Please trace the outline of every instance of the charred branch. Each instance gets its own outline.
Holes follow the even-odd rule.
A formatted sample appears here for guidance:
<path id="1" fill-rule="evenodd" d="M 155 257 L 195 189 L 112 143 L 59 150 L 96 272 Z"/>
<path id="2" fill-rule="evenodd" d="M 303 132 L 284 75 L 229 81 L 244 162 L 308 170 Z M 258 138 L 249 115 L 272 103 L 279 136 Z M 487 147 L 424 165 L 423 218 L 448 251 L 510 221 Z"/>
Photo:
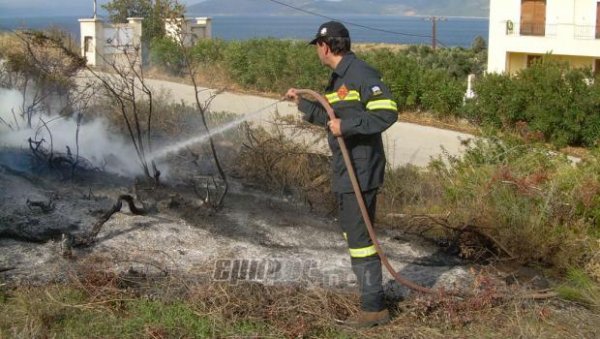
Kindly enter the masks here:
<path id="1" fill-rule="evenodd" d="M 135 205 L 134 198 L 130 195 L 123 194 L 119 196 L 116 202 L 111 209 L 104 213 L 94 225 L 90 233 L 84 236 L 80 236 L 74 237 L 71 241 L 74 247 L 86 247 L 91 245 L 95 242 L 96 238 L 104 224 L 116 213 L 121 211 L 123 205 L 123 201 L 126 202 L 132 214 L 139 215 L 145 215 L 148 213 L 145 208 L 140 208 Z"/>
<path id="2" fill-rule="evenodd" d="M 491 244 L 508 256 L 509 261 L 518 257 L 509 250 L 498 240 L 492 235 L 486 231 L 484 227 L 468 224 L 464 224 L 460 226 L 453 226 L 448 220 L 449 214 L 443 216 L 441 215 L 432 215 L 422 214 L 418 215 L 398 214 L 388 214 L 388 217 L 395 218 L 408 219 L 409 224 L 416 220 L 427 220 L 428 222 L 443 228 L 455 234 L 455 238 L 457 239 L 465 233 L 470 233 L 474 234 L 485 242 Z M 422 237 L 425 233 L 432 228 L 427 228 L 427 229 L 419 233 Z"/>
<path id="3" fill-rule="evenodd" d="M 104 172 L 102 168 L 94 166 L 89 160 L 77 154 L 73 158 L 73 154 L 68 147 L 66 153 L 58 152 L 51 152 L 43 146 L 45 139 L 42 139 L 38 141 L 30 138 L 28 140 L 30 150 L 37 165 L 36 166 L 41 166 L 62 172 L 64 171 L 68 171 L 73 179 L 77 169 L 88 172 Z"/>
<path id="4" fill-rule="evenodd" d="M 52 199 L 51 198 L 48 202 L 33 200 L 27 199 L 26 203 L 27 207 L 31 210 L 34 210 L 34 207 L 39 209 L 45 214 L 51 213 L 55 209 L 55 205 Z"/>
<path id="5" fill-rule="evenodd" d="M 152 90 L 147 86 L 141 65 L 141 61 L 136 57 L 139 53 L 131 54 L 124 50 L 127 63 L 123 66 L 114 61 L 103 59 L 109 68 L 110 74 L 100 74 L 88 66 L 88 71 L 99 81 L 109 97 L 117 103 L 131 141 L 136 152 L 141 167 L 146 177 L 154 180 L 155 184 L 159 184 L 160 172 L 154 162 L 148 160 L 148 156 L 152 151 L 151 143 L 152 123 L 154 106 Z M 148 106 L 140 105 L 140 100 L 148 100 Z M 146 117 L 145 121 L 142 120 Z"/>

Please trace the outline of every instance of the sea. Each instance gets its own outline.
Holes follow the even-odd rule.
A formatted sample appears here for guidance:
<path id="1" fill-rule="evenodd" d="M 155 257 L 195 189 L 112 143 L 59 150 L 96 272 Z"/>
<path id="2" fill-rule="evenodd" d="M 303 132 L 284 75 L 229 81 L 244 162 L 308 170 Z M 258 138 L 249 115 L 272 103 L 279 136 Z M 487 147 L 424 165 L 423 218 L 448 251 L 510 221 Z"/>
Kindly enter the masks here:
<path id="1" fill-rule="evenodd" d="M 268 38 L 306 40 L 311 40 L 320 24 L 330 19 L 328 18 L 309 16 L 271 16 L 250 15 L 246 16 L 212 16 L 212 23 L 213 37 L 225 40 L 246 40 L 256 38 Z M 432 44 L 432 21 L 426 17 L 410 16 L 389 16 L 357 15 L 336 17 L 335 19 L 344 22 L 350 30 L 352 40 L 356 42 L 405 44 Z M 469 47 L 478 35 L 487 40 L 489 18 L 447 17 L 437 22 L 437 36 L 438 46 L 447 47 Z M 42 29 L 53 26 L 61 28 L 71 34 L 75 39 L 79 40 L 79 17 L 71 16 L 56 16 L 54 17 L 0 17 L 0 31 L 12 30 L 21 28 Z"/>

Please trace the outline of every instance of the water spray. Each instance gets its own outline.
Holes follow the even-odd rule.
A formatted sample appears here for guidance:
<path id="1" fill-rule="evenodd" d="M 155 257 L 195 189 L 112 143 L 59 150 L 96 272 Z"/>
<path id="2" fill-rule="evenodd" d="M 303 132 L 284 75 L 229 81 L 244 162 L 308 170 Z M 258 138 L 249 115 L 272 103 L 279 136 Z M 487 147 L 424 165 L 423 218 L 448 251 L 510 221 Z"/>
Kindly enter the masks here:
<path id="1" fill-rule="evenodd" d="M 151 153 L 147 158 L 148 161 L 151 161 L 163 158 L 168 155 L 195 144 L 200 144 L 206 142 L 210 137 L 227 131 L 236 127 L 251 118 L 280 103 L 285 100 L 282 99 L 270 104 L 255 111 L 244 115 L 244 116 L 220 126 L 208 133 L 199 136 L 195 136 L 179 142 L 162 148 Z"/>

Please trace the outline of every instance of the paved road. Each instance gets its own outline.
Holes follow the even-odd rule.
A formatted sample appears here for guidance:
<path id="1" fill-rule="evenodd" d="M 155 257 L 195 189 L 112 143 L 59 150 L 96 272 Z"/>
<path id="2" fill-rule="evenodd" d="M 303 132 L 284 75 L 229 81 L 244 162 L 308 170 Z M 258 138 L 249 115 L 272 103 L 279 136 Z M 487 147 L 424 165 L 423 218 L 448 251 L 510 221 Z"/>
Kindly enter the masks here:
<path id="1" fill-rule="evenodd" d="M 453 155 L 459 155 L 463 147 L 460 141 L 474 137 L 472 135 L 436 128 L 408 123 L 400 122 L 395 124 L 384 133 L 384 140 L 388 162 L 394 167 L 410 164 L 421 166 L 427 165 L 431 158 L 442 153 L 442 147 Z M 216 95 L 211 105 L 211 111 L 225 111 L 234 113 L 251 115 L 248 120 L 260 124 L 266 124 L 271 118 L 276 109 L 281 115 L 294 115 L 299 116 L 296 106 L 288 102 L 278 102 L 274 99 L 251 95 L 223 92 Z M 191 104 L 195 103 L 193 86 L 161 80 L 148 79 L 147 84 L 156 91 L 167 91 L 173 102 L 185 102 Z M 201 93 L 201 99 L 206 101 L 215 91 L 208 89 L 204 89 Z M 255 114 L 255 113 L 267 106 L 271 107 Z"/>

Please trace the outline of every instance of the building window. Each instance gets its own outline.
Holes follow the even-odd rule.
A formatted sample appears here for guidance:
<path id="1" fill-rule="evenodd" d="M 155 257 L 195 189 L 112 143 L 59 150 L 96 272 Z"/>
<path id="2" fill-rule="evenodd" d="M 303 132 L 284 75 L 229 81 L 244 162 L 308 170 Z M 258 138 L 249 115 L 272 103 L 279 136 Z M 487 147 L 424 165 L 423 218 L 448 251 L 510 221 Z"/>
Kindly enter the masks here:
<path id="1" fill-rule="evenodd" d="M 595 37 L 596 39 L 600 39 L 600 2 L 597 2 L 596 21 L 596 28 Z"/>
<path id="2" fill-rule="evenodd" d="M 85 36 L 84 39 L 84 52 L 87 53 L 91 51 L 92 45 L 93 37 L 89 36 Z"/>
<path id="3" fill-rule="evenodd" d="M 521 12 L 520 33 L 521 35 L 538 36 L 545 36 L 546 16 L 546 0 L 521 0 Z"/>

